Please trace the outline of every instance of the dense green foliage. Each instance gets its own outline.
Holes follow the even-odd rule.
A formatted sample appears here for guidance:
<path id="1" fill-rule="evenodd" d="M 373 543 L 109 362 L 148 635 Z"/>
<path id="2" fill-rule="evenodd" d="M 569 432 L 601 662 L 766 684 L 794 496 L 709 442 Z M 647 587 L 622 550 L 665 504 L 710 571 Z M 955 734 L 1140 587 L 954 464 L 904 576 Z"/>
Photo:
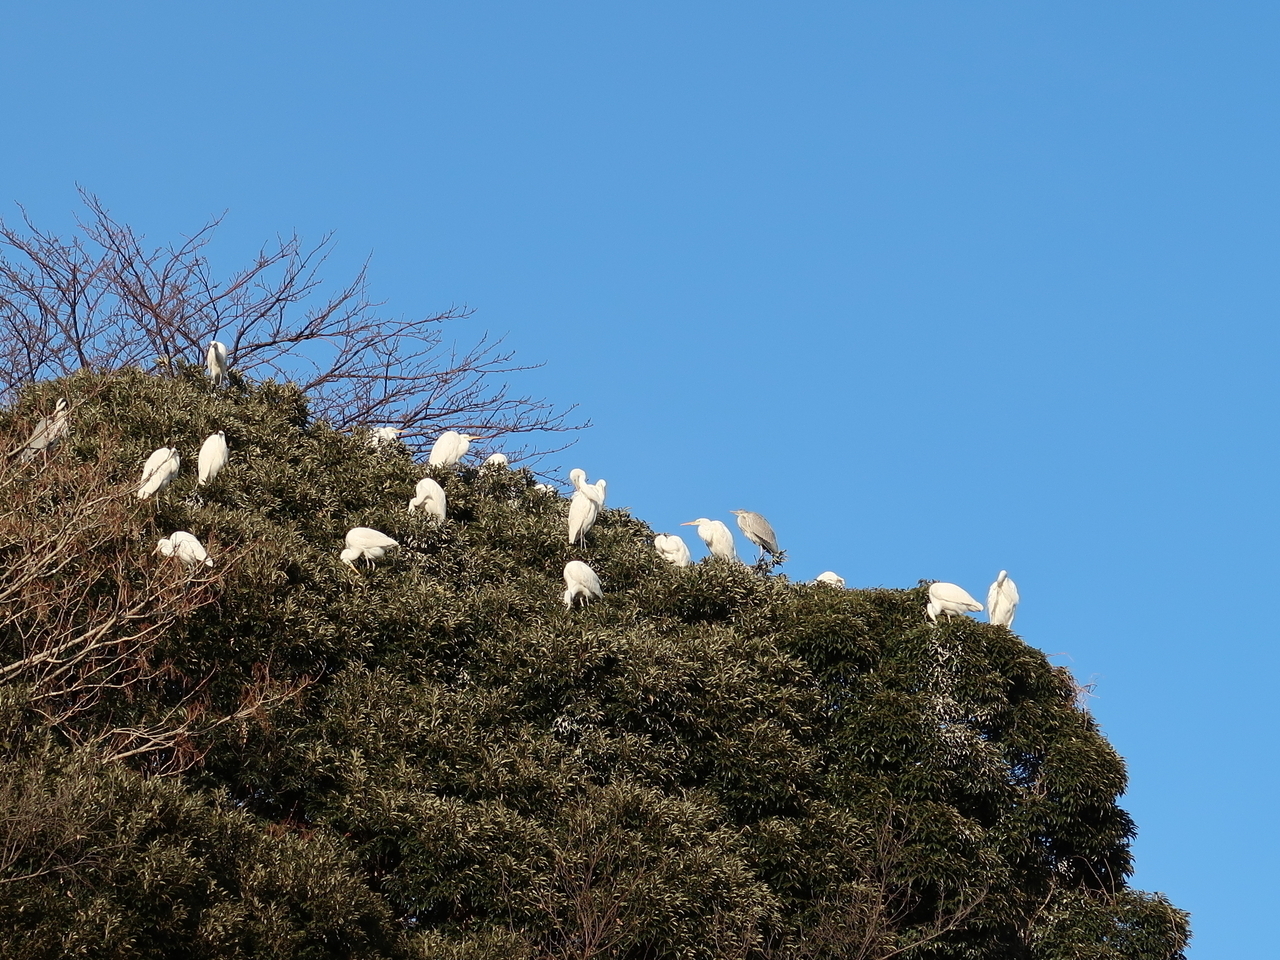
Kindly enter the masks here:
<path id="1" fill-rule="evenodd" d="M 996 958 L 1169 960 L 1182 954 L 1186 917 L 1163 899 L 1126 888 L 1133 823 L 1115 803 L 1126 782 L 1122 763 L 1078 704 L 1071 676 L 1006 629 L 963 618 L 935 628 L 924 622 L 924 590 L 836 590 L 713 560 L 676 570 L 655 555 L 650 529 L 620 509 L 605 509 L 584 550 L 565 543 L 566 500 L 535 488 L 529 473 L 497 467 L 432 470 L 450 498 L 443 525 L 405 507 L 426 467 L 397 446 L 380 449 L 309 419 L 305 398 L 289 386 L 240 384 L 213 394 L 197 370 L 168 379 L 128 371 L 39 385 L 0 420 L 11 450 L 59 395 L 73 401 L 72 433 L 48 460 L 83 465 L 125 492 L 126 515 L 109 545 L 125 559 L 92 582 L 147 579 L 190 596 L 147 653 L 146 668 L 52 710 L 20 669 L 0 689 L 0 801 L 9 812 L 0 841 L 0 951 L 7 958 L 631 958 Z M 346 529 L 360 524 L 385 531 L 403 544 L 372 570 L 351 571 L 337 559 Z M 179 447 L 183 474 L 155 500 L 130 499 L 143 458 L 161 444 Z M 202 538 L 218 565 L 187 582 L 178 562 L 151 555 L 156 539 L 182 528 Z M 0 542 L 11 572 L 24 561 L 17 525 L 53 524 L 70 492 L 51 491 L 11 516 Z M 574 558 L 590 562 L 605 586 L 602 601 L 566 611 L 560 572 Z M 225 429 L 232 465 L 196 496 L 194 456 L 205 435 Z M 3 664 L 28 657 L 33 614 L 18 610 L 0 622 Z M 11 493 L 48 465 L 6 466 Z M 153 748 L 131 752 L 139 730 L 149 730 Z"/>

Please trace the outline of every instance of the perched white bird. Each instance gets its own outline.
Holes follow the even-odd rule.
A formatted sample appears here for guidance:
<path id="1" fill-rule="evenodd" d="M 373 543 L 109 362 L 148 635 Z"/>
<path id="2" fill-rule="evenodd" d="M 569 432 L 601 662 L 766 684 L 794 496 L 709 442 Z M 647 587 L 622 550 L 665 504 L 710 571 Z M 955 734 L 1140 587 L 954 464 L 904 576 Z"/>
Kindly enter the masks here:
<path id="1" fill-rule="evenodd" d="M 946 582 L 936 582 L 930 585 L 928 592 L 929 599 L 926 610 L 928 619 L 936 623 L 939 614 L 950 616 L 961 616 L 968 612 L 982 611 L 983 606 L 961 587 L 955 584 Z"/>
<path id="2" fill-rule="evenodd" d="M 556 492 L 556 488 L 550 484 L 542 483 L 538 483 L 534 485 L 533 489 L 541 493 L 552 493 Z"/>
<path id="3" fill-rule="evenodd" d="M 655 536 L 654 541 L 655 548 L 659 555 L 669 563 L 677 567 L 688 567 L 691 562 L 690 552 L 685 542 L 679 536 L 662 533 Z"/>
<path id="4" fill-rule="evenodd" d="M 566 564 L 563 575 L 566 586 L 564 601 L 567 609 L 572 608 L 577 600 L 581 599 L 583 604 L 588 603 L 593 598 L 599 598 L 603 596 L 599 577 L 591 567 L 579 560 L 571 560 Z"/>
<path id="5" fill-rule="evenodd" d="M 160 447 L 149 456 L 143 467 L 140 487 L 137 494 L 139 499 L 146 499 L 166 487 L 178 472 L 180 465 L 180 457 L 176 448 Z"/>
<path id="6" fill-rule="evenodd" d="M 440 484 L 430 477 L 425 477 L 418 482 L 415 489 L 415 496 L 409 501 L 408 508 L 409 513 L 415 512 L 420 507 L 428 514 L 441 521 L 446 518 L 446 494 Z"/>
<path id="7" fill-rule="evenodd" d="M 483 462 L 483 466 L 496 467 L 505 467 L 509 466 L 508 458 L 503 454 L 499 452 L 494 452 Z"/>
<path id="8" fill-rule="evenodd" d="M 450 466 L 459 462 L 466 453 L 472 441 L 485 438 L 480 436 L 465 434 L 450 430 L 441 435 L 433 444 L 428 459 L 428 464 L 432 466 Z"/>
<path id="9" fill-rule="evenodd" d="M 212 340 L 206 352 L 206 369 L 214 387 L 220 386 L 226 375 L 228 368 L 227 350 L 226 345 L 216 340 Z"/>
<path id="10" fill-rule="evenodd" d="M 841 588 L 845 588 L 845 580 L 841 577 L 832 571 L 826 571 L 815 577 L 815 583 L 822 583 Z"/>
<path id="11" fill-rule="evenodd" d="M 178 531 L 158 541 L 156 552 L 166 557 L 176 556 L 186 567 L 193 567 L 202 564 L 210 567 L 214 566 L 213 560 L 209 557 L 205 548 L 195 536 L 185 531 Z"/>
<path id="12" fill-rule="evenodd" d="M 1015 582 L 1008 578 L 1007 571 L 1001 569 L 995 582 L 990 586 L 987 598 L 989 622 L 1011 628 L 1019 601 L 1019 594 Z"/>
<path id="13" fill-rule="evenodd" d="M 28 461 L 55 444 L 67 431 L 69 415 L 66 398 L 59 398 L 56 403 L 53 414 L 38 421 L 30 437 L 18 455 L 20 460 Z"/>
<path id="14" fill-rule="evenodd" d="M 398 541 L 374 529 L 366 527 L 356 527 L 349 530 L 345 537 L 345 548 L 340 554 L 340 559 L 354 569 L 356 560 L 363 558 L 372 567 L 375 561 L 383 558 L 388 550 L 398 546 Z"/>
<path id="15" fill-rule="evenodd" d="M 779 553 L 776 537 L 770 524 L 762 515 L 750 511 L 740 510 L 733 510 L 729 512 L 737 517 L 737 524 L 739 528 L 749 540 L 760 548 L 760 559 L 762 559 L 766 550 L 772 555 Z"/>
<path id="16" fill-rule="evenodd" d="M 229 449 L 225 439 L 225 432 L 220 430 L 206 438 L 202 445 L 198 455 L 198 477 L 197 486 L 205 483 L 212 482 L 219 472 L 227 465 L 229 458 Z"/>
<path id="17" fill-rule="evenodd" d="M 392 442 L 398 439 L 400 434 L 404 432 L 405 428 L 385 427 L 379 427 L 371 430 L 368 439 L 369 446 L 375 449 Z"/>
<path id="18" fill-rule="evenodd" d="M 720 521 L 700 518 L 696 520 L 683 523 L 680 525 L 695 525 L 699 536 L 707 546 L 713 556 L 727 560 L 736 560 L 737 557 L 732 535 L 727 526 Z"/>
<path id="19" fill-rule="evenodd" d="M 595 491 L 594 485 L 584 485 L 583 489 L 576 490 L 571 498 L 568 519 L 568 543 L 573 544 L 585 545 L 586 536 L 598 517 L 599 506 L 593 496 L 586 491 Z"/>
<path id="20" fill-rule="evenodd" d="M 606 482 L 602 479 L 593 484 L 587 483 L 585 471 L 579 468 L 574 468 L 570 473 L 570 481 L 576 491 L 584 494 L 597 504 L 597 508 L 603 508 L 606 496 Z"/>

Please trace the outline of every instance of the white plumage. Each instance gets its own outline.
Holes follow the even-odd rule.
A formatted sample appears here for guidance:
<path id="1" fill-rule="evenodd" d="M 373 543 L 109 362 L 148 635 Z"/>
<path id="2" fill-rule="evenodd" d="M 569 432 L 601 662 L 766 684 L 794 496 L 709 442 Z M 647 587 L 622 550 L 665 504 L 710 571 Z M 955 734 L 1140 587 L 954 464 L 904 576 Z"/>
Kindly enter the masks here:
<path id="1" fill-rule="evenodd" d="M 568 543 L 573 544 L 585 545 L 586 536 L 598 517 L 599 507 L 594 498 L 582 489 L 578 489 L 571 497 L 568 519 Z M 593 490 L 593 486 L 587 485 Z"/>
<path id="2" fill-rule="evenodd" d="M 434 442 L 428 457 L 428 464 L 432 466 L 450 466 L 459 462 L 468 450 L 472 441 L 485 438 L 450 430 L 445 432 Z"/>
<path id="3" fill-rule="evenodd" d="M 981 611 L 984 607 L 961 587 L 955 584 L 946 582 L 937 582 L 930 585 L 928 592 L 929 598 L 926 609 L 927 618 L 936 623 L 939 614 L 950 616 L 962 616 L 967 612 Z"/>
<path id="4" fill-rule="evenodd" d="M 214 387 L 220 386 L 226 375 L 228 368 L 227 349 L 225 345 L 217 340 L 212 340 L 206 352 L 206 370 Z"/>
<path id="5" fill-rule="evenodd" d="M 845 580 L 841 577 L 832 571 L 826 571 L 815 577 L 815 582 L 826 584 L 840 588 L 845 588 Z"/>
<path id="6" fill-rule="evenodd" d="M 412 513 L 421 508 L 428 514 L 441 521 L 446 518 L 446 495 L 444 490 L 438 482 L 428 476 L 417 483 L 414 497 L 409 501 L 408 511 Z"/>
<path id="7" fill-rule="evenodd" d="M 568 543 L 585 545 L 586 535 L 597 520 L 599 512 L 604 503 L 606 486 L 605 481 L 601 480 L 594 484 L 587 483 L 585 471 L 579 468 L 575 468 L 570 471 L 570 481 L 575 491 L 571 498 L 568 522 Z"/>
<path id="8" fill-rule="evenodd" d="M 176 531 L 169 536 L 158 541 L 156 552 L 166 557 L 176 556 L 186 567 L 192 567 L 203 564 L 209 567 L 215 566 L 213 560 L 209 557 L 205 548 L 195 536 L 185 531 Z"/>
<path id="9" fill-rule="evenodd" d="M 566 586 L 564 597 L 566 608 L 572 608 L 578 599 L 584 604 L 595 598 L 599 598 L 603 596 L 599 577 L 591 567 L 579 560 L 571 560 L 566 564 L 563 575 Z"/>
<path id="10" fill-rule="evenodd" d="M 397 440 L 405 428 L 385 427 L 379 427 L 371 430 L 368 439 L 369 446 L 376 449 Z"/>
<path id="11" fill-rule="evenodd" d="M 699 536 L 707 546 L 713 556 L 727 560 L 736 560 L 737 557 L 732 535 L 728 527 L 720 521 L 700 518 L 680 525 L 695 525 Z"/>
<path id="12" fill-rule="evenodd" d="M 202 445 L 198 455 L 198 486 L 212 481 L 227 464 L 229 460 L 229 449 L 225 439 L 225 432 L 220 430 L 206 438 Z"/>
<path id="13" fill-rule="evenodd" d="M 28 461 L 55 444 L 67 431 L 69 413 L 67 409 L 68 404 L 66 398 L 59 398 L 56 403 L 53 414 L 38 421 L 29 439 L 19 453 L 19 460 Z"/>
<path id="14" fill-rule="evenodd" d="M 691 556 L 687 545 L 680 536 L 665 534 L 657 534 L 654 539 L 654 546 L 659 555 L 669 563 L 677 567 L 688 567 L 691 562 Z"/>
<path id="15" fill-rule="evenodd" d="M 398 546 L 398 541 L 374 529 L 366 527 L 357 527 L 349 530 L 345 537 L 345 548 L 340 554 L 340 559 L 354 568 L 356 560 L 363 559 L 372 567 L 375 561 L 383 558 L 388 550 Z"/>
<path id="16" fill-rule="evenodd" d="M 482 466 L 499 467 L 505 467 L 509 466 L 508 458 L 500 452 L 496 452 L 487 457 Z"/>
<path id="17" fill-rule="evenodd" d="M 178 472 L 180 465 L 180 457 L 176 448 L 162 447 L 153 452 L 148 458 L 143 467 L 140 487 L 137 494 L 139 499 L 147 499 L 167 486 Z"/>
<path id="18" fill-rule="evenodd" d="M 995 582 L 990 586 L 987 597 L 989 622 L 1011 628 L 1020 598 L 1015 582 L 1008 578 L 1007 571 L 1001 570 Z"/>

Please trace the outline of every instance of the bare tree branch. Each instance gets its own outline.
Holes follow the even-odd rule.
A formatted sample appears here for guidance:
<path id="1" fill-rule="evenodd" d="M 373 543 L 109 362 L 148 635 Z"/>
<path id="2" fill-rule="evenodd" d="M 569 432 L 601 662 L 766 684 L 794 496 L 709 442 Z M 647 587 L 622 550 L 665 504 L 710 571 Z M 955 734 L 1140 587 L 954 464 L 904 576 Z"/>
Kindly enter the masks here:
<path id="1" fill-rule="evenodd" d="M 218 338 L 228 345 L 233 375 L 258 379 L 274 378 L 296 382 L 310 397 L 314 414 L 340 428 L 389 424 L 415 429 L 410 444 L 421 447 L 447 427 L 489 436 L 557 433 L 582 428 L 543 399 L 510 391 L 508 376 L 539 366 L 517 363 L 502 341 L 485 335 L 466 348 L 446 338 L 446 324 L 471 317 L 470 309 L 454 307 L 424 318 L 392 319 L 380 315 L 368 293 L 365 268 L 337 291 L 328 290 L 321 273 L 331 251 L 331 236 L 308 248 L 294 235 L 263 247 L 250 264 L 222 280 L 215 278 L 205 252 L 222 218 L 213 219 L 179 243 L 152 248 L 131 228 L 114 219 L 97 198 L 82 191 L 86 212 L 70 240 L 39 230 L 23 210 L 20 228 L 0 221 L 0 403 L 10 402 L 26 384 L 86 369 L 108 370 L 128 366 L 172 368 L 179 363 L 201 364 L 208 341 Z M 532 455 L 552 452 L 541 446 Z"/>

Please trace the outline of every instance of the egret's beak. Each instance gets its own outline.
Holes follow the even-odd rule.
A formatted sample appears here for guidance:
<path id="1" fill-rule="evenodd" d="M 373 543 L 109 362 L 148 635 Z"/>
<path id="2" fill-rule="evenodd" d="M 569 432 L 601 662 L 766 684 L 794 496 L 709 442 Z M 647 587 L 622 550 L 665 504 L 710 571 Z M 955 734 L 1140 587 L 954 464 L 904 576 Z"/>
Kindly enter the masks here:
<path id="1" fill-rule="evenodd" d="M 679 525 L 696 525 L 698 521 L 691 521 L 687 522 L 684 522 Z"/>

